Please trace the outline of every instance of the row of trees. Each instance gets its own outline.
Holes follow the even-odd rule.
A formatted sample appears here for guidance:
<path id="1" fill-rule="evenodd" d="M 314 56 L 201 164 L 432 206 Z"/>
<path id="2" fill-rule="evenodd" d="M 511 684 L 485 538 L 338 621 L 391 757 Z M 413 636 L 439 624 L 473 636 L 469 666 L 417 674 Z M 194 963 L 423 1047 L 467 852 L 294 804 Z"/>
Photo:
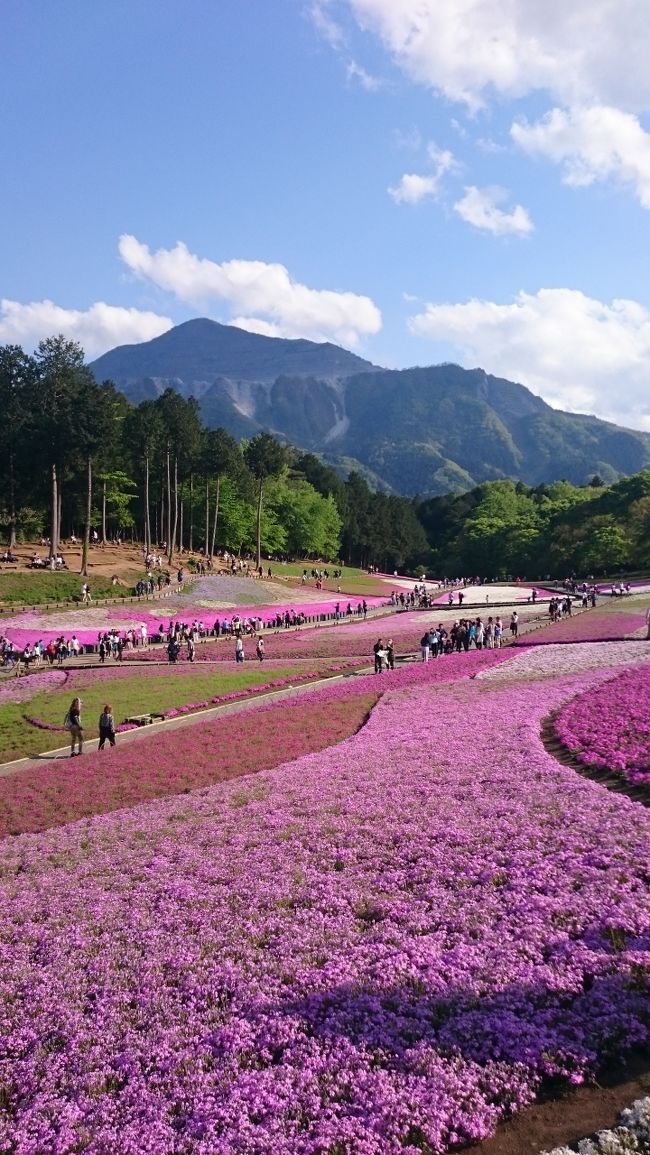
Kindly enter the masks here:
<path id="1" fill-rule="evenodd" d="M 134 535 L 149 553 L 164 543 L 170 565 L 178 549 L 201 550 L 211 557 L 219 548 L 256 553 L 258 566 L 262 554 L 335 559 L 342 555 L 349 564 L 377 564 L 394 569 L 416 564 L 427 552 L 427 541 L 410 500 L 372 493 L 363 479 L 353 472 L 346 481 L 311 455 L 302 454 L 263 433 L 240 445 L 224 429 L 210 430 L 203 425 L 196 400 L 167 389 L 158 399 L 132 406 L 110 381 L 96 383 L 79 344 L 58 336 L 41 341 L 33 356 L 12 345 L 0 347 L 0 511 L 10 549 L 21 539 L 47 534 L 53 557 L 59 552 L 61 539 L 75 533 L 83 537 L 82 572 L 86 572 L 91 528 L 96 528 L 102 541 L 118 532 Z"/>

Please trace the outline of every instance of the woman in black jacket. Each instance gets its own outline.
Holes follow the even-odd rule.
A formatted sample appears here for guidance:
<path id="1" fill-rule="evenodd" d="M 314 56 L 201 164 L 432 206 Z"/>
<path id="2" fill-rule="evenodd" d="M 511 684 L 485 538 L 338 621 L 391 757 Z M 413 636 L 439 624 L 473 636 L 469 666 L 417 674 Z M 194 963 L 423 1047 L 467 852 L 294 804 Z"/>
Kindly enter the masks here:
<path id="1" fill-rule="evenodd" d="M 68 712 L 68 728 L 70 732 L 71 740 L 71 750 L 70 757 L 74 757 L 76 753 L 82 755 L 83 743 L 83 730 L 80 713 L 81 707 L 81 700 L 77 697 L 73 699 Z M 78 744 L 78 751 L 75 752 L 75 744 Z"/>

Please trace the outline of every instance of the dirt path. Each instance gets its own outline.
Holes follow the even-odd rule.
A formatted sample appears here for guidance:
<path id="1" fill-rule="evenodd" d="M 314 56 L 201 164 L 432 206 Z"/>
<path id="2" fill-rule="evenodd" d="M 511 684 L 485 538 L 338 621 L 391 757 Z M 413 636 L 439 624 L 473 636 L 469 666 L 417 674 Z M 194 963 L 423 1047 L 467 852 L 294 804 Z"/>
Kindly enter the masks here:
<path id="1" fill-rule="evenodd" d="M 535 1155 L 566 1144 L 576 1145 L 579 1140 L 588 1137 L 598 1130 L 614 1127 L 620 1112 L 638 1099 L 650 1095 L 650 1056 L 635 1053 L 627 1063 L 605 1073 L 599 1085 L 581 1087 L 561 1098 L 535 1104 L 500 1127 L 492 1139 L 462 1149 L 464 1155 Z"/>

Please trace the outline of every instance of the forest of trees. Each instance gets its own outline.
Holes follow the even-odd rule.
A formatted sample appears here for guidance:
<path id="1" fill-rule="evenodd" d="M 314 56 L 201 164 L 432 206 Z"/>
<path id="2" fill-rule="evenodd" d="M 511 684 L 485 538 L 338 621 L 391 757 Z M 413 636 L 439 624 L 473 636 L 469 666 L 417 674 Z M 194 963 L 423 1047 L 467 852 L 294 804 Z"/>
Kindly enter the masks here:
<path id="1" fill-rule="evenodd" d="M 650 472 L 644 471 L 605 487 L 596 475 L 587 486 L 576 486 L 563 480 L 533 488 L 508 480 L 485 483 L 464 494 L 439 497 L 420 503 L 417 510 L 432 547 L 429 562 L 433 572 L 489 576 L 565 577 L 574 574 L 595 576 L 650 568 Z"/>
<path id="2" fill-rule="evenodd" d="M 642 472 L 605 487 L 597 476 L 586 487 L 559 481 L 533 488 L 511 480 L 487 482 L 462 495 L 450 495 L 419 501 L 372 491 L 362 477 L 353 471 L 345 480 L 316 456 L 281 444 L 266 432 L 239 444 L 225 429 L 206 429 L 199 415 L 197 402 L 168 389 L 156 399 L 134 406 L 108 381 L 97 384 L 79 345 L 60 336 L 43 340 L 32 356 L 12 344 L 0 348 L 0 520 L 8 545 L 46 535 L 55 554 L 61 540 L 74 533 L 84 541 L 84 567 L 91 527 L 105 540 L 118 533 L 139 540 L 147 550 L 165 541 L 169 564 L 179 548 L 213 554 L 220 549 L 270 557 L 342 559 L 348 564 L 435 575 L 563 577 L 570 573 L 597 574 L 650 568 L 650 472 Z"/>
<path id="3" fill-rule="evenodd" d="M 134 406 L 108 381 L 97 383 L 78 344 L 59 336 L 42 341 L 32 356 L 13 344 L 0 348 L 0 521 L 8 544 L 49 536 L 51 554 L 58 552 L 59 542 L 74 533 L 83 539 L 85 567 L 90 531 L 95 528 L 103 542 L 118 533 L 139 540 L 147 551 L 165 541 L 169 564 L 180 547 L 213 555 L 219 548 L 261 556 L 342 559 L 348 564 L 403 570 L 426 560 L 428 544 L 412 500 L 373 493 L 361 477 L 353 473 L 345 480 L 314 457 L 282 444 L 265 432 L 239 445 L 225 429 L 208 430 L 200 419 L 197 402 L 168 389 L 159 398 Z"/>

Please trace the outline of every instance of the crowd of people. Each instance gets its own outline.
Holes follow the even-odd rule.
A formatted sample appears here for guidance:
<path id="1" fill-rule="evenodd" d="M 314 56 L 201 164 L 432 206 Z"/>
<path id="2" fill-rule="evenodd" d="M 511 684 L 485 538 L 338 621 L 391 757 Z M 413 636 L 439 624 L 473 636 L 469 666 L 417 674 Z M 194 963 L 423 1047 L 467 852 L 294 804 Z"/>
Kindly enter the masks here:
<path id="1" fill-rule="evenodd" d="M 31 644 L 27 643 L 22 647 L 18 647 L 7 636 L 0 636 L 0 666 L 15 668 L 21 665 L 28 669 L 31 666 L 39 666 L 46 660 L 52 667 L 55 663 L 61 667 L 66 659 L 79 656 L 83 651 L 83 645 L 74 633 L 68 640 L 62 635 L 45 643 L 40 639 Z"/>
<path id="2" fill-rule="evenodd" d="M 62 555 L 58 554 L 54 556 L 46 558 L 41 558 L 40 555 L 35 553 L 32 558 L 28 568 L 37 569 L 45 569 L 53 571 L 64 570 L 68 568 L 67 564 Z"/>
<path id="3" fill-rule="evenodd" d="M 452 653 L 468 652 L 472 649 L 500 649 L 504 636 L 504 625 L 501 616 L 488 616 L 484 622 L 481 616 L 472 619 L 458 618 L 448 629 L 443 623 L 427 628 L 420 640 L 420 656 L 422 663 Z M 389 639 L 385 644 L 381 636 L 373 647 L 375 673 L 380 673 L 387 669 L 393 669 L 395 660 L 393 640 Z M 518 636 L 519 622 L 518 610 L 514 610 L 510 616 L 509 627 L 510 634 L 513 639 Z"/>

